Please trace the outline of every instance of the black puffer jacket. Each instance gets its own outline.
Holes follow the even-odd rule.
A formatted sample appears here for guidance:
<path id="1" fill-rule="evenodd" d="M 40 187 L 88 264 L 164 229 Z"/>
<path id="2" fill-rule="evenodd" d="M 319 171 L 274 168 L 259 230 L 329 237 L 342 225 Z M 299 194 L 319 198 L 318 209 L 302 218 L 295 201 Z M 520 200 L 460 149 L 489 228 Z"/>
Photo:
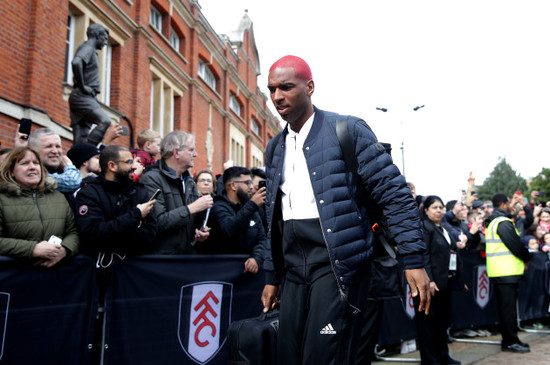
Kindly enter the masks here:
<path id="1" fill-rule="evenodd" d="M 254 202 L 250 200 L 243 205 L 233 203 L 227 197 L 224 190 L 222 194 L 215 197 L 215 201 L 211 213 L 211 217 L 212 229 L 210 238 L 204 242 L 208 245 L 211 244 L 208 248 L 208 253 L 225 254 L 246 254 L 255 259 L 259 266 L 263 264 L 267 242 L 266 236 L 259 213 L 259 208 Z"/>
<path id="2" fill-rule="evenodd" d="M 347 169 L 335 130 L 336 119 L 347 117 L 333 113 L 325 112 L 316 108 L 313 124 L 304 144 L 303 152 L 305 156 L 324 235 L 335 276 L 342 294 L 351 285 L 363 278 L 360 274 L 367 266 L 372 255 L 374 238 L 366 208 L 360 199 L 351 173 Z M 403 256 L 406 270 L 425 266 L 423 254 L 425 247 L 417 208 L 405 180 L 367 124 L 359 118 L 349 117 L 348 128 L 355 147 L 355 151 L 359 164 L 358 172 L 367 193 L 381 208 L 389 226 L 389 230 Z M 277 284 L 283 274 L 282 241 L 278 222 L 282 219 L 280 203 L 280 187 L 284 161 L 285 139 L 288 130 L 286 128 L 269 142 L 266 154 L 268 239 L 272 242 L 263 267 L 268 271 L 267 284 Z"/>
<path id="3" fill-rule="evenodd" d="M 99 252 L 126 254 L 132 255 L 153 253 L 155 240 L 157 232 L 157 225 L 155 217 L 151 212 L 143 219 L 137 205 L 148 201 L 150 195 L 145 187 L 138 183 L 132 183 L 122 184 L 118 182 L 106 180 L 103 175 L 87 179 L 85 184 L 77 194 L 76 203 L 78 224 L 81 232 L 83 252 L 96 259 Z"/>

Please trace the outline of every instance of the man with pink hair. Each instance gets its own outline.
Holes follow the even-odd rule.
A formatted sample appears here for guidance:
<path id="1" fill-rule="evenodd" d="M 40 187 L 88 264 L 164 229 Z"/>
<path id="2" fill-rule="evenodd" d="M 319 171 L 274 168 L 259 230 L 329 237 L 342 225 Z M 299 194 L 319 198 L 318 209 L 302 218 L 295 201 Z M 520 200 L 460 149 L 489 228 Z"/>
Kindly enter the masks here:
<path id="1" fill-rule="evenodd" d="M 359 118 L 343 116 L 318 109 L 311 102 L 314 86 L 311 69 L 303 59 L 295 56 L 285 56 L 274 63 L 269 72 L 268 83 L 271 99 L 279 115 L 288 123 L 285 129 L 271 140 L 266 151 L 267 198 L 266 213 L 270 243 L 264 266 L 266 273 L 266 285 L 261 297 L 265 312 L 277 306 L 280 283 L 285 279 L 280 301 L 280 323 L 277 355 L 279 364 L 363 364 L 369 361 L 371 354 L 360 351 L 361 330 L 364 324 L 370 268 L 375 239 L 372 230 L 371 213 L 375 205 L 387 219 L 389 232 L 396 241 L 405 266 L 407 279 L 414 297 L 420 294 L 420 309 L 428 312 L 430 300 L 428 292 L 429 280 L 424 269 L 424 243 L 417 208 L 405 180 L 367 124 Z M 366 197 L 372 200 L 372 206 L 367 206 L 358 191 L 359 186 L 354 183 L 354 173 L 348 170 L 336 133 L 336 125 L 346 123 L 359 165 L 357 173 Z"/>

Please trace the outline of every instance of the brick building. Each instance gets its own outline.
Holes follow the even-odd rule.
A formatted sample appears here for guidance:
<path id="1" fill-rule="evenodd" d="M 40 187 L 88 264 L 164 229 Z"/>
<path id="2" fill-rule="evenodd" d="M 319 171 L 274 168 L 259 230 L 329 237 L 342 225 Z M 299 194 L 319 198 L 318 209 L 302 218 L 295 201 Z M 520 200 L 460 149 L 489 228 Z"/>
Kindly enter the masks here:
<path id="1" fill-rule="evenodd" d="M 11 147 L 20 118 L 33 119 L 33 130 L 42 126 L 54 129 L 62 136 L 65 150 L 72 144 L 68 98 L 72 88 L 71 59 L 77 47 L 86 40 L 86 29 L 90 24 L 99 23 L 109 29 L 109 45 L 99 52 L 101 84 L 102 91 L 97 98 L 113 121 L 129 127 L 129 136 L 117 139 L 116 144 L 132 146 L 139 130 L 153 128 L 163 135 L 176 128 L 195 134 L 198 153 L 195 168 L 208 166 L 218 172 L 222 170 L 223 162 L 231 158 L 236 164 L 250 167 L 263 165 L 263 156 L 267 143 L 280 129 L 279 123 L 267 107 L 267 98 L 256 85 L 260 67 L 251 20 L 245 12 L 237 30 L 229 35 L 217 35 L 201 12 L 198 0 L 3 0 L 0 11 L 4 24 L 0 33 L 0 140 L 3 147 Z"/>

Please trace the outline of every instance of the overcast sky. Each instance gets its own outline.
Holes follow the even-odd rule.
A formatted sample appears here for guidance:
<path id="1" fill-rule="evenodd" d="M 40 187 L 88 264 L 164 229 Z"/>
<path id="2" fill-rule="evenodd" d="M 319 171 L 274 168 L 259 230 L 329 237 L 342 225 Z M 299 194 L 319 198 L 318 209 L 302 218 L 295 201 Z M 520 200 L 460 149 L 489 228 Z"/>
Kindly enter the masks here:
<path id="1" fill-rule="evenodd" d="M 412 181 L 421 195 L 439 194 L 445 201 L 458 198 L 462 189 L 466 189 L 468 176 L 471 170 L 478 185 L 482 184 L 502 156 L 524 178 L 529 179 L 540 173 L 543 167 L 549 168 L 550 90 L 550 1 L 498 1 L 494 0 L 432 1 L 288 0 L 199 0 L 203 13 L 217 33 L 228 33 L 236 29 L 246 9 L 252 21 L 261 67 L 259 85 L 267 96 L 267 76 L 270 65 L 280 57 L 289 54 L 300 56 L 310 64 L 315 82 L 314 104 L 321 109 L 361 117 L 370 125 L 380 141 L 392 143 L 394 163 L 403 170 L 401 144 L 404 144 L 405 175 L 408 181 Z M 421 110 L 412 111 L 416 105 L 426 105 Z M 389 109 L 386 113 L 376 111 L 376 107 Z"/>

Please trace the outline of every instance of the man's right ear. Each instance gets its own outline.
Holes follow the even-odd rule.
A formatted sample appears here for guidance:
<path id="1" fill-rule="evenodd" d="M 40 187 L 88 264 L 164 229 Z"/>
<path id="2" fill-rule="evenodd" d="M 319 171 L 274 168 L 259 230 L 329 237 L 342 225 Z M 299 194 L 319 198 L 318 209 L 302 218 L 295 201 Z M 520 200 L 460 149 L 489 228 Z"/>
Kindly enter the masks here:
<path id="1" fill-rule="evenodd" d="M 314 93 L 314 81 L 312 80 L 310 80 L 306 82 L 306 87 L 307 95 L 310 96 Z"/>
<path id="2" fill-rule="evenodd" d="M 109 171 L 116 172 L 117 168 L 117 162 L 115 161 L 108 161 L 107 164 L 107 170 Z"/>

